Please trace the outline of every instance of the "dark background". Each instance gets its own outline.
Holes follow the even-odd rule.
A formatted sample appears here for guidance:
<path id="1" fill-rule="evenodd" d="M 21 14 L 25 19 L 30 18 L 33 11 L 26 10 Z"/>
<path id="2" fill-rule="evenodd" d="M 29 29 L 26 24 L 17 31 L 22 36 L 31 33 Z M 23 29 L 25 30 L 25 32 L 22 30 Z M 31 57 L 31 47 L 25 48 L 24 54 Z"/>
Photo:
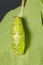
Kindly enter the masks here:
<path id="1" fill-rule="evenodd" d="M 0 0 L 0 22 L 2 20 L 5 15 L 8 11 L 13 9 L 21 5 L 21 1 L 23 0 Z"/>

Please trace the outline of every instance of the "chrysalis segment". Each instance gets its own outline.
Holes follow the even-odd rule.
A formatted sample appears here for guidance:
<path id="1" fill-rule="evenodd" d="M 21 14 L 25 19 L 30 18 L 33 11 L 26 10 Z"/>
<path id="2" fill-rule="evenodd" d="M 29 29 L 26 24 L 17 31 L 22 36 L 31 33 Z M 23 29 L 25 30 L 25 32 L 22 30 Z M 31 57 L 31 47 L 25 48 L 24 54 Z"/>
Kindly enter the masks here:
<path id="1" fill-rule="evenodd" d="M 25 32 L 23 26 L 22 21 L 20 17 L 16 17 L 13 23 L 12 28 L 12 47 L 14 50 L 15 54 L 21 55 L 24 54 L 25 44 Z"/>

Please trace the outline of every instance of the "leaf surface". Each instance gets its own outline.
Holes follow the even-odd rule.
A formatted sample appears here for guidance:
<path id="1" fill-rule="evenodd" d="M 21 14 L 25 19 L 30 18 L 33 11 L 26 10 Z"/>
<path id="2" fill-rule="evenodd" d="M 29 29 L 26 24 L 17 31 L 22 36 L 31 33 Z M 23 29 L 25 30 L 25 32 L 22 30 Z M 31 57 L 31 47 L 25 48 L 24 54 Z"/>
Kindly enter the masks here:
<path id="1" fill-rule="evenodd" d="M 25 54 L 21 56 L 15 55 L 14 52 L 11 47 L 11 41 L 12 43 L 11 38 L 11 32 L 12 24 L 14 20 L 14 16 L 18 16 L 21 10 L 21 6 L 8 12 L 5 16 L 0 24 L 0 65 L 43 65 L 43 27 L 41 17 L 41 9 L 42 11 L 41 6 L 41 1 L 39 0 L 27 0 L 26 5 L 24 8 L 23 15 L 23 25 L 25 30 L 26 36 L 26 42 L 25 46 L 26 44 Z"/>

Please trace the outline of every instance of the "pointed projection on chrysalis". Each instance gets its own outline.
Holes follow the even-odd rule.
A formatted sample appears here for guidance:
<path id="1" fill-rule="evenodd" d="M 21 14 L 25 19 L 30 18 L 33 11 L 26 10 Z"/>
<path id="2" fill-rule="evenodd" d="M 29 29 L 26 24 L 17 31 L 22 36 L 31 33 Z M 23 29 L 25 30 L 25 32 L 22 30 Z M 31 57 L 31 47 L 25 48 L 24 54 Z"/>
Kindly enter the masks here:
<path id="1" fill-rule="evenodd" d="M 25 46 L 25 33 L 24 28 L 22 23 L 22 19 L 20 17 L 16 17 L 14 20 L 13 24 L 12 25 L 12 44 L 11 45 L 13 49 L 15 54 L 20 55 L 24 54 Z"/>

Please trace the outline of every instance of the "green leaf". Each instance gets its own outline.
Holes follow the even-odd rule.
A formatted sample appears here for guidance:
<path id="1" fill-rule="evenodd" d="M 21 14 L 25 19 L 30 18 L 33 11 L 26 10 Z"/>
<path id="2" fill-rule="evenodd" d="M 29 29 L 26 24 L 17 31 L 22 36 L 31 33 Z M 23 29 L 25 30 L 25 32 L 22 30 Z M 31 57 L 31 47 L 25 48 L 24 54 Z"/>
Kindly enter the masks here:
<path id="1" fill-rule="evenodd" d="M 12 43 L 11 38 L 11 27 L 13 26 L 11 26 L 14 20 L 14 16 L 18 16 L 21 10 L 21 6 L 17 8 L 14 10 L 14 9 L 8 12 L 5 16 L 0 24 L 0 65 L 43 65 L 43 29 L 41 17 L 41 9 L 42 11 L 41 6 L 41 1 L 39 0 L 27 0 L 26 5 L 24 8 L 23 15 L 23 24 L 25 29 L 26 37 L 26 45 L 25 54 L 20 56 L 14 54 L 14 52 L 12 48 L 11 47 L 11 41 Z"/>

